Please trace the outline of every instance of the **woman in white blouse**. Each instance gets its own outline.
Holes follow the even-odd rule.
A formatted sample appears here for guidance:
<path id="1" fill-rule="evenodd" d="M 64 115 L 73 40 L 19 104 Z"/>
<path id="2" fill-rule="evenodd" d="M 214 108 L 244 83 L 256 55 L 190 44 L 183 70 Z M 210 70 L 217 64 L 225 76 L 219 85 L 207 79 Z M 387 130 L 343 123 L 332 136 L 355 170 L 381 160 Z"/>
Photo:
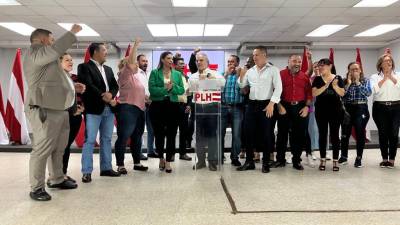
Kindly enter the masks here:
<path id="1" fill-rule="evenodd" d="M 379 142 L 382 158 L 383 159 L 379 166 L 382 168 L 394 168 L 394 164 L 397 151 L 398 139 L 400 120 L 400 76 L 394 72 L 395 68 L 394 60 L 390 54 L 387 54 L 380 56 L 376 66 L 378 73 L 371 76 L 371 80 L 373 100 L 372 116 L 378 128 Z"/>

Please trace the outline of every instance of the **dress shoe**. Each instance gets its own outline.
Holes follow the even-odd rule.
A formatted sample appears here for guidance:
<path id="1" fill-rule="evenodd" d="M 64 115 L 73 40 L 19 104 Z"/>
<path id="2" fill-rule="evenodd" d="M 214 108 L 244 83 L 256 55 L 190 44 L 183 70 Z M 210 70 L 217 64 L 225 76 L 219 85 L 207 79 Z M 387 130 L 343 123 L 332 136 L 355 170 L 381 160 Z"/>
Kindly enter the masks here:
<path id="1" fill-rule="evenodd" d="M 216 163 L 210 162 L 209 162 L 208 166 L 210 171 L 217 171 L 217 167 Z"/>
<path id="2" fill-rule="evenodd" d="M 194 169 L 198 170 L 206 167 L 206 163 L 204 162 L 197 162 L 195 166 L 193 166 L 193 170 L 196 170 Z"/>
<path id="3" fill-rule="evenodd" d="M 51 184 L 49 183 L 47 184 L 48 188 L 52 188 L 67 189 L 74 189 L 78 187 L 79 186 L 75 183 L 69 180 L 64 180 L 64 181 L 58 184 Z"/>
<path id="4" fill-rule="evenodd" d="M 140 155 L 140 160 L 148 160 L 148 157 L 143 154 Z"/>
<path id="5" fill-rule="evenodd" d="M 44 188 L 40 188 L 42 189 L 39 189 L 33 192 L 30 192 L 30 195 L 31 199 L 38 201 L 49 201 L 51 200 L 51 196 L 46 192 Z"/>
<path id="6" fill-rule="evenodd" d="M 119 177 L 121 174 L 113 170 L 108 170 L 106 171 L 102 171 L 100 172 L 100 176 L 104 176 L 115 177 Z"/>
<path id="7" fill-rule="evenodd" d="M 148 167 L 141 165 L 134 165 L 133 169 L 135 170 L 142 171 L 147 171 L 148 169 Z"/>
<path id="8" fill-rule="evenodd" d="M 186 154 L 182 155 L 180 155 L 179 159 L 182 160 L 191 161 L 192 159 L 192 157 L 191 157 Z"/>
<path id="9" fill-rule="evenodd" d="M 117 172 L 121 174 L 122 175 L 126 175 L 128 173 L 125 167 L 119 167 L 118 169 L 117 167 Z"/>
<path id="10" fill-rule="evenodd" d="M 77 181 L 69 176 L 64 177 L 67 178 L 65 179 L 73 182 L 76 183 L 76 182 Z"/>
<path id="11" fill-rule="evenodd" d="M 273 165 L 274 168 L 285 167 L 286 166 L 286 162 L 282 162 L 276 161 Z"/>
<path id="12" fill-rule="evenodd" d="M 293 168 L 297 170 L 304 170 L 304 167 L 299 163 L 293 163 Z"/>
<path id="13" fill-rule="evenodd" d="M 148 152 L 147 157 L 152 158 L 159 158 L 158 154 L 154 152 L 150 153 L 149 154 Z"/>
<path id="14" fill-rule="evenodd" d="M 238 167 L 242 165 L 241 164 L 239 160 L 238 159 L 234 159 L 231 161 L 231 165 Z"/>
<path id="15" fill-rule="evenodd" d="M 262 173 L 269 173 L 270 171 L 270 166 L 269 168 L 268 164 L 263 164 L 262 167 Z"/>
<path id="16" fill-rule="evenodd" d="M 92 181 L 90 172 L 89 174 L 83 174 L 82 178 L 82 182 L 85 183 L 90 183 Z"/>
<path id="17" fill-rule="evenodd" d="M 241 166 L 237 168 L 237 172 L 238 171 L 254 170 L 255 168 L 255 166 L 253 162 L 245 162 L 244 165 Z"/>

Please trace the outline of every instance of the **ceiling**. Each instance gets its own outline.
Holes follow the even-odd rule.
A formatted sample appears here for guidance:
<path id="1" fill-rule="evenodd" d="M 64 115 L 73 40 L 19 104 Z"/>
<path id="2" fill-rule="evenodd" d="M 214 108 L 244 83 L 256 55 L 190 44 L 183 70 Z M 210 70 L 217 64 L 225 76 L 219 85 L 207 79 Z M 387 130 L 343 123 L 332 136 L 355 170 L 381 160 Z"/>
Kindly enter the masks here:
<path id="1" fill-rule="evenodd" d="M 93 41 L 100 40 L 116 42 L 127 42 L 137 36 L 141 36 L 144 42 L 246 42 L 388 42 L 400 38 L 400 29 L 377 37 L 353 37 L 355 34 L 382 23 L 400 23 L 400 1 L 386 8 L 352 8 L 360 0 L 209 0 L 208 8 L 173 8 L 170 0 L 18 0 L 23 6 L 0 6 L 0 22 L 24 22 L 36 28 L 45 28 L 51 30 L 57 37 L 66 31 L 57 25 L 58 22 L 86 23 L 100 34 L 100 37 L 79 37 L 79 41 Z M 235 24 L 228 37 L 153 37 L 145 25 L 149 23 L 184 23 L 188 24 L 199 23 L 223 24 L 228 23 Z M 305 37 L 306 34 L 323 24 L 346 24 L 350 26 L 328 37 L 322 38 Z M 4 28 L 0 27 L 0 42 L 29 41 L 28 37 L 17 34 Z"/>

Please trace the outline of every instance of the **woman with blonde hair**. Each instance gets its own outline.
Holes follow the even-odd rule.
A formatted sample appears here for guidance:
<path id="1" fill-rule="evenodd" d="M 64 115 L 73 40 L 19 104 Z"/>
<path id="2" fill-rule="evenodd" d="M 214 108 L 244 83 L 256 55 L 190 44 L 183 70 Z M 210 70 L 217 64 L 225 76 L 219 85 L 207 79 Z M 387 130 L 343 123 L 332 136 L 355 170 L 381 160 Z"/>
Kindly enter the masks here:
<path id="1" fill-rule="evenodd" d="M 372 116 L 378 128 L 379 142 L 382 158 L 382 162 L 379 164 L 381 168 L 394 168 L 394 164 L 397 151 L 399 129 L 400 123 L 400 76 L 394 72 L 395 68 L 395 64 L 391 54 L 383 54 L 378 60 L 376 67 L 378 74 L 372 75 L 370 79 L 371 81 L 373 101 Z"/>

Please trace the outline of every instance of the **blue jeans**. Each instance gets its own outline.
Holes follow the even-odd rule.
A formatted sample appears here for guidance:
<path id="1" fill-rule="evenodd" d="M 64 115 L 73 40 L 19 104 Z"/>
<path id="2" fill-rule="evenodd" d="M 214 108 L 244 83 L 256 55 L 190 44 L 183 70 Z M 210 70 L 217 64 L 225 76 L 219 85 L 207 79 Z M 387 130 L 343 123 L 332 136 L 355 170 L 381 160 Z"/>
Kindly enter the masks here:
<path id="1" fill-rule="evenodd" d="M 82 158 L 81 162 L 82 166 L 81 172 L 84 174 L 92 173 L 93 169 L 93 149 L 95 145 L 97 133 L 100 131 L 100 170 L 103 171 L 111 170 L 112 168 L 111 138 L 112 138 L 114 123 L 114 115 L 108 106 L 106 106 L 102 114 L 98 115 L 94 114 L 86 114 L 85 117 L 86 125 L 85 136 L 85 140 L 84 145 L 82 151 Z"/>
<path id="2" fill-rule="evenodd" d="M 232 137 L 231 154 L 230 156 L 231 160 L 235 160 L 239 159 L 239 155 L 241 150 L 241 133 L 243 113 L 243 107 L 239 105 L 235 105 L 231 106 L 222 104 L 224 105 L 221 105 L 221 145 L 222 143 L 221 149 L 223 152 L 225 144 L 224 138 L 225 140 L 226 129 L 228 125 L 229 120 L 231 122 L 232 132 Z"/>
<path id="3" fill-rule="evenodd" d="M 147 130 L 147 153 L 155 153 L 154 146 L 154 136 L 153 129 L 150 118 L 149 111 L 149 107 L 147 107 L 145 111 L 146 128 Z"/>
<path id="4" fill-rule="evenodd" d="M 310 112 L 309 115 L 308 133 L 309 133 L 311 144 L 311 150 L 315 150 L 319 149 L 319 137 L 318 128 L 315 117 L 315 112 Z"/>
<path id="5" fill-rule="evenodd" d="M 131 153 L 135 164 L 140 164 L 140 158 L 142 142 L 142 137 L 144 129 L 145 119 L 144 113 L 141 109 L 134 105 L 124 104 L 120 104 L 119 107 L 117 119 L 117 131 L 118 137 L 115 143 L 115 155 L 117 163 L 117 166 L 124 166 L 124 159 L 127 141 L 131 137 Z"/>

